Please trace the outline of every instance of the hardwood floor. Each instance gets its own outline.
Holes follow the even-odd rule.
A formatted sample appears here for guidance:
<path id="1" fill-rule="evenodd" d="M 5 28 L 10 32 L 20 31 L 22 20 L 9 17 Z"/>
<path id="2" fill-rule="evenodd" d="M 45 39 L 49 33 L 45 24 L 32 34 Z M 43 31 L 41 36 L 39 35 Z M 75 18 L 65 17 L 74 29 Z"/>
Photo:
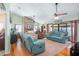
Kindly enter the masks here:
<path id="1" fill-rule="evenodd" d="M 22 42 L 21 42 L 19 38 L 16 43 L 12 44 L 11 49 L 11 53 L 9 54 L 4 55 L 6 56 L 31 56 L 31 55 L 28 51 L 24 46 Z"/>
<path id="2" fill-rule="evenodd" d="M 70 50 L 69 52 L 68 48 L 65 48 L 64 50 L 55 55 L 56 56 L 70 56 L 70 52 L 69 54 Z"/>
<path id="3" fill-rule="evenodd" d="M 18 39 L 16 43 L 12 44 L 11 49 L 11 53 L 9 54 L 3 55 L 6 56 L 31 56 L 31 55 L 28 51 L 24 46 L 20 39 Z M 70 49 L 66 48 L 65 49 L 61 51 L 55 55 L 53 56 L 69 56 L 70 54 L 69 55 L 69 50 Z"/>

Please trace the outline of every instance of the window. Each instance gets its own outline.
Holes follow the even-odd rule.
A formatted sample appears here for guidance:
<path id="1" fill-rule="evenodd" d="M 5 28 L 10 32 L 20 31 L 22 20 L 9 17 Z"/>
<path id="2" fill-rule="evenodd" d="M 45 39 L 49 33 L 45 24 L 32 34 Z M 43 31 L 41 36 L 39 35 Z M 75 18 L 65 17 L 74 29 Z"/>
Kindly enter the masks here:
<path id="1" fill-rule="evenodd" d="M 49 24 L 49 32 L 53 31 L 52 30 L 52 24 Z"/>
<path id="2" fill-rule="evenodd" d="M 61 23 L 63 24 L 59 24 L 59 31 L 64 30 L 62 31 L 67 31 L 68 32 L 68 36 L 71 36 L 71 23 Z M 58 30 L 58 24 L 55 24 L 54 26 L 54 30 Z"/>
<path id="3" fill-rule="evenodd" d="M 22 25 L 18 25 L 17 23 L 16 28 L 16 32 L 22 32 Z"/>
<path id="4" fill-rule="evenodd" d="M 58 30 L 58 25 L 56 23 L 54 26 L 53 24 L 53 29 L 56 30 Z"/>
<path id="5" fill-rule="evenodd" d="M 68 32 L 68 36 L 71 36 L 71 25 L 70 27 L 71 24 L 70 23 L 66 23 L 66 25 L 64 22 L 62 25 L 61 23 L 59 27 L 61 31 L 62 30 L 63 30 Z"/>

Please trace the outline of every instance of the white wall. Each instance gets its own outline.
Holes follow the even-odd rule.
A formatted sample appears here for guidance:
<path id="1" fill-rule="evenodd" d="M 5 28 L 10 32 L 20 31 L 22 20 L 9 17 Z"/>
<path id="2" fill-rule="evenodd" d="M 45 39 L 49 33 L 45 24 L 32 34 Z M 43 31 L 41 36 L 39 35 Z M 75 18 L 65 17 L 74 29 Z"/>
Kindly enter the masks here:
<path id="1" fill-rule="evenodd" d="M 22 25 L 23 28 L 23 17 L 18 15 L 14 13 L 10 13 L 12 22 L 11 26 L 13 29 L 15 24 L 19 24 Z M 22 27 L 22 32 L 24 30 Z"/>
<path id="2" fill-rule="evenodd" d="M 10 52 L 11 48 L 10 41 L 10 15 L 8 11 L 6 13 L 6 20 L 5 27 L 6 25 L 5 36 L 5 54 L 11 53 Z"/>
<path id="3" fill-rule="evenodd" d="M 9 4 L 5 4 L 7 3 L 3 4 L 5 5 L 6 11 L 5 10 L 6 15 L 5 26 L 6 30 L 5 31 L 5 54 L 11 53 L 10 52 L 11 47 L 10 42 L 10 15 L 9 8 Z"/>
<path id="4" fill-rule="evenodd" d="M 23 21 L 23 17 L 18 15 L 14 13 L 11 13 L 11 16 L 12 24 L 22 24 L 23 23 L 22 19 Z"/>
<path id="5" fill-rule="evenodd" d="M 5 22 L 6 13 L 0 13 L 0 22 L 3 23 Z"/>

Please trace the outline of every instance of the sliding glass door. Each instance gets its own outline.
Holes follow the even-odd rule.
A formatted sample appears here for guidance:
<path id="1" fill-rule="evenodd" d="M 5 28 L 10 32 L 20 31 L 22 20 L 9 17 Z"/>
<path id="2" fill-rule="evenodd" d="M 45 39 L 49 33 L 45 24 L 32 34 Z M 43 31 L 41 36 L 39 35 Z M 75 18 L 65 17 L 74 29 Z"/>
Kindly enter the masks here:
<path id="1" fill-rule="evenodd" d="M 62 23 L 64 24 L 60 24 L 59 29 L 64 31 L 67 32 L 68 32 L 68 36 L 71 36 L 71 23 Z"/>
<path id="2" fill-rule="evenodd" d="M 59 31 L 64 30 L 62 31 L 68 32 L 68 36 L 71 36 L 71 23 L 70 22 L 66 22 L 66 23 L 55 24 L 53 25 L 53 29 Z"/>

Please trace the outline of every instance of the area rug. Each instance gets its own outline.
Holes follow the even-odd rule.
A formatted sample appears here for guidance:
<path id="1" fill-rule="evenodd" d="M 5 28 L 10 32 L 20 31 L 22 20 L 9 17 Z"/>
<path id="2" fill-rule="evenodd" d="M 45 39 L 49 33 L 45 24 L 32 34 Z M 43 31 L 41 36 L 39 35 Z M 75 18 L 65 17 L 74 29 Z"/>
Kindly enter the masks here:
<path id="1" fill-rule="evenodd" d="M 49 40 L 45 38 L 46 39 L 41 39 L 45 41 L 45 51 L 44 52 L 37 55 L 38 56 L 53 56 L 58 53 L 62 51 L 64 49 L 69 45 L 68 43 L 64 44 L 53 41 Z"/>

